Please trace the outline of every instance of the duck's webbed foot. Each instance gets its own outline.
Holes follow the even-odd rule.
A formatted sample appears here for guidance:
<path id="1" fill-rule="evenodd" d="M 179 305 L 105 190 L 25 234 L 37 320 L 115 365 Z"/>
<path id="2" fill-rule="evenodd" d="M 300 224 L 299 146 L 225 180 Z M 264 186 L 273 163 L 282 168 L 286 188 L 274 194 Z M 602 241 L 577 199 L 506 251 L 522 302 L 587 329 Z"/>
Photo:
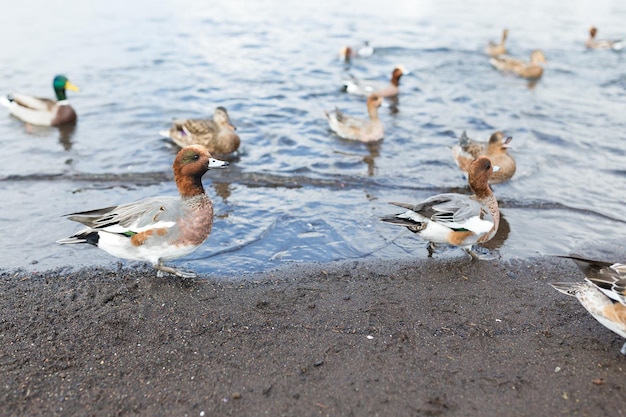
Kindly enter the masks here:
<path id="1" fill-rule="evenodd" d="M 159 263 L 153 266 L 157 271 L 157 277 L 163 277 L 163 274 L 166 273 L 172 274 L 185 279 L 190 278 L 195 278 L 196 274 L 192 272 L 188 272 L 179 270 L 171 267 L 165 266 L 161 260 Z"/>
<path id="2" fill-rule="evenodd" d="M 429 242 L 427 247 L 428 253 L 428 257 L 430 258 L 432 257 L 434 253 L 436 248 L 436 244 L 433 242 Z"/>

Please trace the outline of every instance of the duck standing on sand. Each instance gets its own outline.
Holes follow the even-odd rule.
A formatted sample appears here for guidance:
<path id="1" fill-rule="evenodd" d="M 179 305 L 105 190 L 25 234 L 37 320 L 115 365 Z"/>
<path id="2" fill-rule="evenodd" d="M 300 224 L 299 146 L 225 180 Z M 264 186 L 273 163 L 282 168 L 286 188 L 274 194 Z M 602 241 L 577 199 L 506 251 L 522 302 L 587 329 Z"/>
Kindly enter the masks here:
<path id="1" fill-rule="evenodd" d="M 378 115 L 378 109 L 381 105 L 383 101 L 382 97 L 374 93 L 369 96 L 367 100 L 367 106 L 369 119 L 362 119 L 346 115 L 338 109 L 330 112 L 326 111 L 324 113 L 328 121 L 331 130 L 344 139 L 357 140 L 363 142 L 375 142 L 384 139 L 384 129 Z"/>
<path id="2" fill-rule="evenodd" d="M 498 230 L 500 215 L 497 201 L 488 184 L 488 180 L 494 169 L 489 158 L 482 156 L 472 162 L 469 171 L 469 184 L 474 194 L 470 196 L 454 193 L 438 194 L 416 204 L 411 204 L 392 202 L 393 204 L 409 210 L 402 213 L 381 218 L 382 221 L 406 227 L 410 230 L 429 242 L 429 257 L 432 256 L 435 244 L 442 243 L 461 247 L 474 259 L 478 259 L 478 255 L 472 251 L 472 245 L 486 242 L 493 238 Z"/>
<path id="3" fill-rule="evenodd" d="M 81 223 L 87 227 L 68 238 L 62 239 L 56 243 L 65 244 L 89 243 L 117 257 L 148 262 L 157 270 L 159 277 L 164 272 L 171 273 L 183 278 L 195 277 L 194 273 L 184 272 L 164 265 L 163 262 L 183 257 L 191 253 L 205 241 L 211 232 L 213 221 L 213 206 L 203 187 L 201 178 L 209 169 L 226 167 L 229 163 L 213 159 L 203 146 L 193 145 L 179 150 L 173 164 L 174 177 L 180 196 L 165 196 L 148 198 L 132 203 L 75 213 L 68 215 L 70 220 Z"/>
<path id="4" fill-rule="evenodd" d="M 567 295 L 576 297 L 583 306 L 596 320 L 609 329 L 622 337 L 626 339 L 626 264 L 612 263 L 588 259 L 576 256 L 562 256 L 573 260 L 585 275 L 585 282 L 563 282 L 551 284 L 555 289 Z M 626 356 L 626 342 L 619 351 Z"/>
<path id="5" fill-rule="evenodd" d="M 540 50 L 534 50 L 531 54 L 529 63 L 509 56 L 499 56 L 490 58 L 490 63 L 498 70 L 506 72 L 510 72 L 520 77 L 528 79 L 538 79 L 542 76 L 543 72 L 542 64 L 546 64 L 546 59 L 544 53 Z"/>
<path id="6" fill-rule="evenodd" d="M 596 40 L 597 28 L 592 26 L 589 31 L 589 37 L 585 44 L 586 48 L 591 49 L 613 49 L 617 51 L 623 49 L 624 44 L 624 40 Z"/>
<path id="7" fill-rule="evenodd" d="M 514 158 L 507 152 L 513 137 L 507 137 L 500 131 L 493 133 L 487 143 L 478 142 L 469 138 L 464 130 L 458 142 L 452 149 L 453 156 L 458 167 L 463 171 L 467 173 L 473 160 L 480 156 L 486 156 L 492 161 L 493 165 L 498 166 L 499 170 L 491 175 L 489 179 L 489 184 L 496 184 L 504 182 L 510 179 L 514 174 L 516 170 L 516 163 Z"/>
<path id="8" fill-rule="evenodd" d="M 180 119 L 174 120 L 172 128 L 160 132 L 161 135 L 172 139 L 178 146 L 183 147 L 195 144 L 200 145 L 207 149 L 210 153 L 218 155 L 224 155 L 236 152 L 240 145 L 240 138 L 235 132 L 236 128 L 231 122 L 227 110 L 220 106 L 215 109 L 212 120 L 204 119 Z"/>
<path id="9" fill-rule="evenodd" d="M 398 96 L 399 92 L 400 79 L 404 75 L 411 74 L 401 64 L 393 69 L 389 84 L 385 85 L 374 85 L 357 79 L 353 77 L 343 82 L 343 90 L 351 94 L 366 96 L 375 93 L 382 97 L 387 98 Z"/>
<path id="10" fill-rule="evenodd" d="M 70 104 L 66 96 L 66 90 L 79 91 L 79 88 L 73 84 L 63 75 L 57 75 L 52 82 L 56 97 L 56 101 L 48 98 L 40 98 L 17 92 L 8 95 L 0 98 L 0 103 L 9 109 L 9 111 L 12 115 L 25 122 L 33 125 L 46 126 L 58 126 L 66 124 L 71 124 L 77 122 L 77 116 L 75 111 Z"/>
<path id="11" fill-rule="evenodd" d="M 502 36 L 499 44 L 492 41 L 489 42 L 486 49 L 486 53 L 490 56 L 493 57 L 506 54 L 507 52 L 505 45 L 506 40 L 508 35 L 508 29 L 503 29 Z"/>

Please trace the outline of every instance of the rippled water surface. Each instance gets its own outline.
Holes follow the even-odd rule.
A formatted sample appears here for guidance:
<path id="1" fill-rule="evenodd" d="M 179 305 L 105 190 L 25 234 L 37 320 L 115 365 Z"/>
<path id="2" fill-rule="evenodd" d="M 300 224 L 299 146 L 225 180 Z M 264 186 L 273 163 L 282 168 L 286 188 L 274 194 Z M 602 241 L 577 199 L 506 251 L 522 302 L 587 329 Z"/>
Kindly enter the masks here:
<path id="1" fill-rule="evenodd" d="M 241 157 L 226 171 L 211 171 L 203 179 L 217 210 L 213 233 L 201 249 L 174 263 L 200 272 L 234 274 L 267 269 L 286 262 L 372 258 L 427 257 L 426 244 L 406 230 L 378 222 L 380 217 L 397 211 L 387 201 L 416 201 L 438 192 L 469 192 L 449 150 L 463 130 L 484 141 L 496 129 L 512 136 L 518 171 L 512 181 L 493 187 L 505 217 L 500 232 L 489 246 L 505 259 L 563 252 L 608 240 L 619 240 L 626 233 L 626 52 L 584 50 L 588 26 L 598 25 L 600 36 L 625 35 L 626 4 L 620 1 L 570 2 L 529 1 L 512 6 L 507 2 L 423 1 L 355 1 L 338 8 L 336 2 L 230 1 L 110 1 L 102 4 L 80 1 L 53 2 L 37 0 L 15 3 L 0 14 L 0 33 L 4 41 L 0 53 L 0 92 L 22 91 L 50 97 L 52 76 L 63 72 L 82 90 L 69 95 L 80 119 L 75 129 L 29 127 L 0 109 L 1 167 L 0 268 L 38 270 L 61 266 L 112 265 L 118 260 L 89 246 L 60 246 L 53 242 L 78 230 L 80 226 L 61 217 L 65 213 L 96 208 L 162 194 L 176 194 L 170 167 L 177 148 L 157 135 L 174 117 L 204 117 L 219 105 L 226 106 L 242 139 Z M 370 146 L 341 140 L 330 133 L 322 111 L 337 106 L 349 113 L 365 114 L 364 100 L 341 92 L 338 86 L 347 73 L 384 83 L 397 63 L 413 71 L 403 78 L 398 105 L 380 108 L 387 135 L 381 144 Z M 509 27 L 509 53 L 526 58 L 534 48 L 544 49 L 548 62 L 543 78 L 536 85 L 493 71 L 483 51 L 488 40 L 498 38 L 502 27 Z M 336 56 L 341 46 L 368 39 L 377 49 L 374 56 L 344 65 Z M 461 250 L 438 251 L 435 257 L 466 257 Z"/>

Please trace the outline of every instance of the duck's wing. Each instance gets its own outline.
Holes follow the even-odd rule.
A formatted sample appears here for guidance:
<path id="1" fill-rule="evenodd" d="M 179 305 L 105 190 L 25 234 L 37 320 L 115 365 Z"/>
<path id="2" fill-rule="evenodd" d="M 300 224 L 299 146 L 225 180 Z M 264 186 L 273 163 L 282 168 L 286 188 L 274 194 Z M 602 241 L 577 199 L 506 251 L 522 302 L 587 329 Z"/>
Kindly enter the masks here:
<path id="1" fill-rule="evenodd" d="M 36 97 L 29 95 L 17 92 L 10 94 L 10 98 L 14 101 L 19 105 L 33 110 L 46 111 L 52 111 L 57 104 L 57 102 L 53 100 L 48 98 L 44 98 Z"/>
<path id="2" fill-rule="evenodd" d="M 48 99 L 35 97 L 19 93 L 14 93 L 2 98 L 1 103 L 8 108 L 10 113 L 24 122 L 36 125 L 51 125 L 56 115 L 57 105 L 55 101 Z"/>
<path id="3" fill-rule="evenodd" d="M 514 71 L 521 66 L 524 67 L 524 62 L 518 59 L 505 55 L 490 58 L 490 62 L 496 69 L 504 71 L 506 70 L 510 71 Z"/>
<path id="4" fill-rule="evenodd" d="M 182 120 L 174 120 L 174 126 L 178 129 L 185 132 L 188 135 L 200 136 L 211 135 L 215 133 L 218 129 L 217 124 L 213 120 L 205 119 L 186 119 Z"/>
<path id="5" fill-rule="evenodd" d="M 597 287 L 606 295 L 612 299 L 626 305 L 626 265 L 618 263 L 613 263 L 590 259 L 575 255 L 561 257 L 573 260 L 586 277 L 586 279 Z"/>
<path id="6" fill-rule="evenodd" d="M 154 197 L 127 204 L 74 213 L 68 215 L 68 219 L 74 221 L 78 222 L 94 230 L 101 230 L 113 233 L 137 233 L 148 229 L 161 228 L 169 228 L 175 225 L 180 212 L 180 198 L 168 196 L 169 197 Z"/>
<path id="7" fill-rule="evenodd" d="M 448 193 L 434 196 L 422 202 L 419 211 L 422 213 L 429 213 L 431 219 L 451 229 L 458 230 L 468 230 L 477 234 L 487 233 L 493 228 L 494 220 L 489 210 L 480 203 L 466 195 L 452 193 Z"/>
<path id="8" fill-rule="evenodd" d="M 363 81 L 358 79 L 351 74 L 350 74 L 348 79 L 343 80 L 343 89 L 350 94 L 361 95 L 368 96 L 376 90 L 376 87 Z"/>
<path id="9" fill-rule="evenodd" d="M 479 203 L 465 195 L 449 193 L 433 196 L 412 206 L 405 203 L 390 203 L 408 209 L 408 211 L 397 216 L 407 222 L 420 223 L 427 219 L 438 223 L 453 230 L 467 230 L 477 234 L 486 233 L 493 229 L 494 220 L 488 209 L 484 207 Z"/>
<path id="10" fill-rule="evenodd" d="M 365 120 L 356 118 L 342 113 L 339 109 L 335 109 L 333 112 L 325 112 L 330 128 L 341 137 L 347 139 L 358 140 L 366 124 Z"/>

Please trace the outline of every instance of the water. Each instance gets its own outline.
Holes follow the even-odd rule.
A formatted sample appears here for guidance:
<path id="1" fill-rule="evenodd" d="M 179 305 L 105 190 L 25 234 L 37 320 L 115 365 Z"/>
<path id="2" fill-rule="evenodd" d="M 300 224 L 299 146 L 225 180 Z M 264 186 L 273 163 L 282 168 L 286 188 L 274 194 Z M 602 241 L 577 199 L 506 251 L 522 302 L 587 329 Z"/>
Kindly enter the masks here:
<path id="1" fill-rule="evenodd" d="M 199 272 L 231 274 L 259 271 L 290 262 L 323 262 L 341 259 L 427 257 L 426 244 L 405 230 L 379 222 L 377 218 L 397 211 L 387 201 L 415 201 L 443 191 L 468 192 L 448 149 L 462 131 L 484 140 L 497 129 L 512 136 L 518 171 L 512 181 L 494 187 L 505 219 L 498 235 L 489 246 L 505 258 L 520 258 L 542 254 L 563 254 L 625 235 L 626 53 L 584 50 L 583 44 L 591 23 L 599 27 L 599 36 L 623 35 L 626 5 L 620 1 L 570 2 L 529 1 L 524 3 L 444 1 L 351 2 L 338 9 L 336 2 L 233 1 L 229 2 L 174 1 L 88 2 L 69 0 L 60 4 L 36 0 L 15 3 L 1 13 L 0 92 L 18 90 L 50 97 L 52 76 L 63 72 L 83 90 L 69 96 L 80 117 L 76 128 L 65 132 L 52 128 L 30 128 L 3 112 L 0 116 L 1 163 L 0 269 L 44 270 L 61 266 L 114 265 L 118 260 L 95 248 L 61 246 L 53 243 L 81 227 L 61 217 L 65 213 L 107 206 L 162 194 L 176 194 L 170 167 L 177 148 L 157 135 L 173 118 L 209 116 L 218 104 L 227 107 L 242 139 L 241 157 L 226 171 L 209 172 L 203 179 L 217 211 L 213 234 L 192 256 L 173 263 Z M 382 144 L 371 146 L 345 141 L 331 135 L 321 111 L 337 106 L 349 113 L 365 114 L 364 100 L 339 92 L 339 82 L 348 71 L 359 77 L 385 82 L 396 64 L 402 64 L 413 72 L 403 79 L 397 113 L 388 107 L 380 109 L 387 136 Z M 508 47 L 512 55 L 527 57 L 533 48 L 543 48 L 549 62 L 542 80 L 531 89 L 525 81 L 493 71 L 482 51 L 488 40 L 499 38 L 502 27 L 509 27 Z M 375 55 L 346 67 L 336 58 L 340 47 L 367 39 L 378 49 Z M 435 256 L 465 256 L 461 250 L 446 250 Z"/>

